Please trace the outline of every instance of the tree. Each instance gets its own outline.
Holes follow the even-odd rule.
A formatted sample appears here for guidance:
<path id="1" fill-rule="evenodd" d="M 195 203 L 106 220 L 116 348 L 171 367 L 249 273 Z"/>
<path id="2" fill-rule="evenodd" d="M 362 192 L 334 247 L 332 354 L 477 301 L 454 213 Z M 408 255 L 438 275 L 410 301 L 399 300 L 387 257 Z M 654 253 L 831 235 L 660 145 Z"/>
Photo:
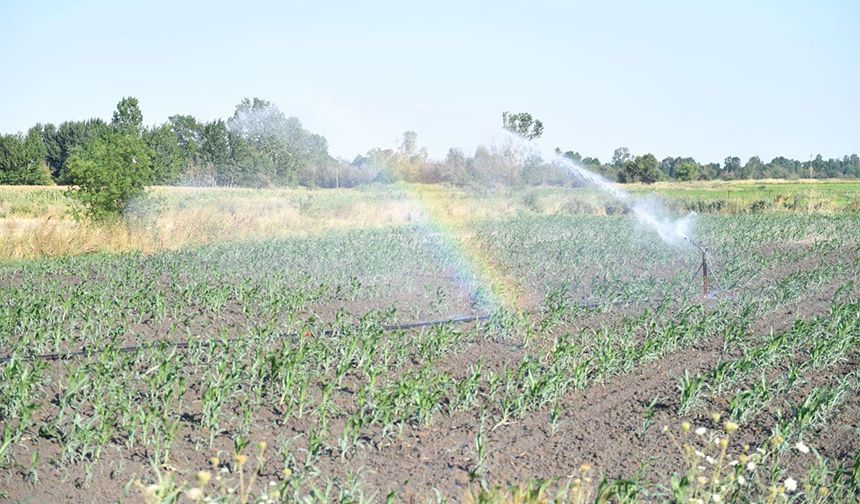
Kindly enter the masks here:
<path id="1" fill-rule="evenodd" d="M 713 180 L 717 178 L 719 174 L 720 170 L 720 163 L 708 163 L 700 167 L 700 171 L 699 178 L 702 180 Z"/>
<path id="2" fill-rule="evenodd" d="M 202 140 L 202 131 L 203 125 L 198 122 L 195 117 L 188 115 L 175 115 L 168 118 L 168 122 L 171 132 L 176 136 L 177 142 L 182 152 L 183 158 L 186 164 L 195 161 L 200 151 Z"/>
<path id="3" fill-rule="evenodd" d="M 270 185 L 273 181 L 274 171 L 269 158 L 256 150 L 238 134 L 228 131 L 227 136 L 227 146 L 229 150 L 229 158 L 216 166 L 215 176 L 218 185 L 227 186 L 253 186 L 258 187 Z"/>
<path id="4" fill-rule="evenodd" d="M 697 179 L 699 175 L 701 166 L 693 157 L 665 157 L 659 164 L 659 170 L 663 178 L 674 179 L 681 181 L 688 181 Z"/>
<path id="5" fill-rule="evenodd" d="M 224 121 L 219 119 L 205 124 L 202 128 L 198 158 L 197 172 L 190 174 L 194 179 L 207 184 L 217 185 L 219 179 L 223 179 L 225 174 L 229 169 L 232 162 L 228 128 Z"/>
<path id="6" fill-rule="evenodd" d="M 725 158 L 723 166 L 722 178 L 731 179 L 740 178 L 739 173 L 741 170 L 741 161 L 739 157 L 734 156 L 730 156 Z"/>
<path id="7" fill-rule="evenodd" d="M 628 148 L 626 147 L 618 147 L 613 153 L 611 164 L 613 168 L 619 169 L 623 168 L 626 162 L 632 160 L 632 157 Z"/>
<path id="8" fill-rule="evenodd" d="M 583 167 L 591 169 L 601 166 L 601 163 L 599 159 L 595 157 L 583 157 L 581 161 Z"/>
<path id="9" fill-rule="evenodd" d="M 117 105 L 112 117 L 111 126 L 122 133 L 136 135 L 140 135 L 143 130 L 143 116 L 137 99 L 133 97 L 124 97 Z"/>
<path id="10" fill-rule="evenodd" d="M 143 136 L 144 141 L 151 151 L 153 158 L 153 184 L 169 184 L 176 181 L 184 162 L 184 154 L 178 142 L 177 136 L 173 132 L 170 124 L 166 123 L 158 127 L 144 131 Z"/>
<path id="11" fill-rule="evenodd" d="M 405 131 L 403 134 L 403 139 L 401 145 L 401 154 L 406 157 L 410 157 L 414 155 L 417 148 L 417 133 L 413 131 Z"/>
<path id="12" fill-rule="evenodd" d="M 534 118 L 528 113 L 513 113 L 506 111 L 502 113 L 502 122 L 503 128 L 529 141 L 539 138 L 542 134 L 543 130 L 543 125 L 541 121 Z"/>
<path id="13" fill-rule="evenodd" d="M 658 167 L 658 162 L 655 156 L 651 154 L 646 154 L 625 162 L 623 168 L 618 175 L 619 181 L 624 183 L 639 182 L 650 184 L 655 182 L 660 179 L 660 171 Z"/>
<path id="14" fill-rule="evenodd" d="M 439 170 L 439 177 L 441 182 L 446 182 L 461 185 L 466 184 L 467 160 L 465 154 L 460 148 L 450 148 L 447 153 L 445 160 L 440 165 Z"/>
<path id="15" fill-rule="evenodd" d="M 153 180 L 152 156 L 151 151 L 141 139 L 131 134 L 124 134 L 118 130 L 104 135 L 88 139 L 84 144 L 74 149 L 67 162 L 68 173 L 71 181 L 77 187 L 71 191 L 72 196 L 83 203 L 89 216 L 96 219 L 102 219 L 121 215 L 129 202 L 145 192 L 145 186 Z"/>
<path id="16" fill-rule="evenodd" d="M 0 184 L 44 185 L 53 183 L 50 173 L 45 162 L 47 151 L 41 136 L 41 128 L 37 126 L 30 129 L 25 136 L 17 135 L 6 135 L 0 136 Z"/>
<path id="17" fill-rule="evenodd" d="M 328 163 L 331 159 L 327 151 L 327 143 L 322 136 L 313 134 L 303 128 L 297 117 L 287 117 L 270 102 L 257 98 L 249 99 L 245 97 L 236 108 L 233 115 L 227 122 L 228 129 L 250 144 L 257 152 L 266 156 L 274 170 L 274 178 L 262 177 L 275 183 L 294 184 L 305 177 L 304 171 L 311 170 L 313 166 Z"/>
<path id="18" fill-rule="evenodd" d="M 374 182 L 389 183 L 396 181 L 396 167 L 397 153 L 390 149 L 373 148 L 367 154 L 367 161 L 365 166 L 375 173 Z"/>
<path id="19" fill-rule="evenodd" d="M 680 161 L 677 160 L 681 158 L 678 158 L 667 157 L 660 161 L 659 165 L 659 169 L 665 177 L 669 178 L 673 178 L 676 164 Z"/>
<path id="20" fill-rule="evenodd" d="M 759 179 L 763 178 L 763 174 L 764 168 L 763 164 L 758 156 L 752 156 L 744 166 L 742 172 L 742 178 L 746 178 Z"/>
<path id="21" fill-rule="evenodd" d="M 583 156 L 579 152 L 573 151 L 567 151 L 560 155 L 578 164 L 582 164 L 583 160 Z M 557 150 L 560 152 L 560 149 Z"/>
<path id="22" fill-rule="evenodd" d="M 845 176 L 855 178 L 860 177 L 860 157 L 856 154 L 849 155 L 851 156 L 846 155 L 843 159 L 843 164 Z"/>
<path id="23" fill-rule="evenodd" d="M 74 148 L 79 146 L 89 139 L 106 133 L 110 128 L 103 120 L 96 118 L 83 121 L 64 121 L 58 128 L 52 124 L 48 124 L 41 128 L 41 136 L 47 150 L 47 162 L 54 180 L 62 184 L 69 183 L 66 171 L 66 161 Z"/>
<path id="24" fill-rule="evenodd" d="M 689 160 L 682 160 L 674 166 L 673 177 L 679 181 L 688 181 L 697 180 L 699 173 L 699 165 L 695 161 Z"/>

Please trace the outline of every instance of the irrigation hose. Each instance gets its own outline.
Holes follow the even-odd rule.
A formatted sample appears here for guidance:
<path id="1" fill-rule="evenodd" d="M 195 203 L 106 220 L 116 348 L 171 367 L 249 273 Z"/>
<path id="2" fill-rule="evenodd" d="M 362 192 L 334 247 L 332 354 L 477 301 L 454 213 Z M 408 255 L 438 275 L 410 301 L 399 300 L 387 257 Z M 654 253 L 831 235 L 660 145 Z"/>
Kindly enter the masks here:
<path id="1" fill-rule="evenodd" d="M 382 326 L 382 330 L 387 332 L 437 326 L 456 323 L 467 323 L 488 320 L 490 315 L 458 315 L 450 318 L 420 321 Z M 239 341 L 239 337 L 235 338 L 187 340 L 173 342 L 158 340 L 145 344 L 120 347 L 115 351 L 123 353 L 134 353 L 162 346 L 184 349 L 189 347 L 193 342 L 206 343 L 222 342 L 227 343 Z M 65 360 L 77 357 L 96 355 L 107 351 L 106 347 L 92 349 L 85 348 L 75 351 L 40 354 L 19 358 L 25 361 L 50 361 Z M 11 354 L 6 356 L 0 356 L 0 365 L 10 362 L 14 358 Z M 287 333 L 280 335 L 281 339 L 295 338 L 299 337 L 299 333 Z M 331 328 L 321 333 L 326 336 L 333 336 L 337 332 Z"/>
<path id="2" fill-rule="evenodd" d="M 489 320 L 492 316 L 488 314 L 464 314 L 442 319 L 427 320 L 387 325 L 382 326 L 382 330 L 386 332 L 440 326 L 449 324 L 477 322 Z M 157 340 L 150 343 L 120 347 L 115 350 L 121 353 L 134 353 L 162 346 L 181 349 L 189 348 L 194 343 L 228 343 L 240 341 L 239 337 L 232 338 L 187 340 L 172 342 L 164 340 Z M 18 357 L 21 361 L 52 361 L 67 360 L 72 358 L 96 355 L 108 351 L 108 346 L 98 348 L 85 348 L 75 351 L 40 354 Z M 606 303 L 600 303 L 596 301 L 581 301 L 575 304 L 582 309 L 594 309 L 608 304 L 613 306 L 630 304 L 626 301 L 618 301 Z M 17 358 L 13 355 L 0 356 L 0 366 Z M 640 303 L 656 307 L 666 301 L 662 301 L 644 300 Z M 300 333 L 286 333 L 278 336 L 282 339 L 298 338 Z M 323 336 L 331 336 L 336 334 L 337 330 L 329 329 L 322 332 Z"/>
<path id="3" fill-rule="evenodd" d="M 403 323 L 382 326 L 382 330 L 387 332 L 439 326 L 448 324 L 478 322 L 490 319 L 490 314 L 478 314 L 468 315 L 464 314 L 442 319 L 428 320 Z M 93 349 L 83 348 L 76 351 L 50 353 L 19 357 L 24 361 L 51 361 L 66 360 L 77 357 L 96 355 L 107 351 L 107 346 Z M 184 349 L 192 345 L 192 340 L 187 340 L 172 342 L 161 340 L 157 340 L 147 344 L 119 347 L 116 351 L 122 353 L 134 353 L 162 346 Z M 204 339 L 194 340 L 194 342 L 207 343 L 227 343 L 239 341 L 238 337 L 222 339 Z M 591 309 L 601 306 L 601 303 L 593 301 L 582 301 L 576 304 L 581 308 Z M 14 355 L 0 356 L 0 366 L 13 360 Z M 299 333 L 288 333 L 280 336 L 281 339 L 298 338 Z M 326 336 L 332 336 L 337 332 L 331 328 L 321 333 Z M 612 302 L 611 305 L 625 304 L 622 302 Z"/>

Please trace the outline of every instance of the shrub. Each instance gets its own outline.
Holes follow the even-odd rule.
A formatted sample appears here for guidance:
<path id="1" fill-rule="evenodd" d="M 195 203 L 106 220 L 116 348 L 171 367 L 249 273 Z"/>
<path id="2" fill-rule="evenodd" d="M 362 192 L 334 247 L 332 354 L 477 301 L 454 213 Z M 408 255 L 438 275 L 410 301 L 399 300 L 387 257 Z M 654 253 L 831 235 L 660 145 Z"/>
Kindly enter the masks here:
<path id="1" fill-rule="evenodd" d="M 537 196 L 534 192 L 530 192 L 522 196 L 521 202 L 525 208 L 534 212 L 538 213 L 542 212 L 542 207 Z"/>
<path id="2" fill-rule="evenodd" d="M 576 200 L 570 200 L 563 204 L 560 210 L 562 214 L 569 215 L 596 215 L 597 211 L 594 206 L 587 202 Z"/>
<path id="3" fill-rule="evenodd" d="M 72 183 L 76 186 L 71 192 L 72 196 L 83 203 L 89 216 L 98 219 L 121 215 L 130 200 L 143 194 L 145 186 L 151 182 L 153 172 L 151 150 L 136 136 L 119 132 L 109 132 L 104 135 L 92 138 L 74 150 L 67 162 L 69 175 Z"/>
<path id="4" fill-rule="evenodd" d="M 750 212 L 761 212 L 771 208 L 772 205 L 768 201 L 764 200 L 757 200 L 752 202 L 749 207 Z"/>

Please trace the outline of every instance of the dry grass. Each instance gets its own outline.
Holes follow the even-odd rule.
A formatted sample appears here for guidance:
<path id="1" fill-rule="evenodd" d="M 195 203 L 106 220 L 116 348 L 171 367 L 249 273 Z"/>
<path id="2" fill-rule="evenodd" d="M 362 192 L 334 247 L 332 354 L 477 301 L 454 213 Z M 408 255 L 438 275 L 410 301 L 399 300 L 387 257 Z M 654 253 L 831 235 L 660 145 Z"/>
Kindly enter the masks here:
<path id="1" fill-rule="evenodd" d="M 94 224 L 78 221 L 72 216 L 81 209 L 68 197 L 66 187 L 0 186 L 0 260 L 29 259 L 45 256 L 75 255 L 99 251 L 112 252 L 139 251 L 143 253 L 231 241 L 242 241 L 322 233 L 331 231 L 404 225 L 427 219 L 444 225 L 465 224 L 475 220 L 503 218 L 524 212 L 540 214 L 595 214 L 618 213 L 617 205 L 595 189 L 546 188 L 506 189 L 460 189 L 437 185 L 396 184 L 383 186 L 365 186 L 357 189 L 315 190 L 300 188 L 258 190 L 254 189 L 167 187 L 151 187 L 148 198 L 132 205 L 126 219 L 121 222 Z M 860 184 L 856 181 L 757 181 L 719 182 L 661 183 L 652 186 L 628 185 L 624 188 L 636 193 L 654 192 L 684 209 L 692 203 L 720 200 L 720 212 L 783 211 L 828 213 L 860 210 Z"/>
<path id="2" fill-rule="evenodd" d="M 0 260 L 83 254 L 97 251 L 116 252 L 138 251 L 148 253 L 213 243 L 308 235 L 348 229 L 397 226 L 430 218 L 425 207 L 428 199 L 445 201 L 437 211 L 443 212 L 447 219 L 465 222 L 474 219 L 515 213 L 515 206 L 503 197 L 477 198 L 460 190 L 437 187 L 418 190 L 411 186 L 395 186 L 333 190 L 282 189 L 261 190 L 163 187 L 152 188 L 148 198 L 132 204 L 125 220 L 107 223 L 90 223 L 74 219 L 75 205 L 60 188 L 0 188 Z"/>

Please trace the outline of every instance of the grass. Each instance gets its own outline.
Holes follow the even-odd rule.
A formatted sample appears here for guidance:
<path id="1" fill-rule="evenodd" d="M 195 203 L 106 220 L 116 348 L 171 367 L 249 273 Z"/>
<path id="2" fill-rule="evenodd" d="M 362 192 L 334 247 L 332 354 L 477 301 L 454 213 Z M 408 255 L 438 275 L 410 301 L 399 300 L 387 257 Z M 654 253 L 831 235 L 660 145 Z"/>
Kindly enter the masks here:
<path id="1" fill-rule="evenodd" d="M 860 181 L 852 180 L 818 180 L 814 179 L 786 180 L 759 180 L 727 181 L 709 181 L 685 183 L 663 182 L 651 185 L 633 184 L 624 187 L 635 194 L 642 194 L 652 191 L 669 200 L 699 200 L 705 202 L 722 201 L 730 210 L 741 211 L 748 209 L 757 201 L 762 209 L 771 210 L 817 211 L 832 212 L 847 210 L 856 211 L 860 210 Z"/>
<path id="2" fill-rule="evenodd" d="M 112 223 L 92 224 L 74 219 L 80 209 L 62 187 L 0 186 L 0 260 L 84 254 L 98 251 L 117 252 L 173 250 L 207 244 L 317 234 L 329 231 L 400 226 L 425 221 L 467 223 L 488 219 L 521 215 L 603 215 L 623 212 L 623 207 L 593 188 L 460 189 L 435 185 L 400 184 L 333 190 L 310 190 L 302 188 L 266 189 L 151 187 L 150 197 L 131 203 L 126 220 Z M 732 182 L 662 183 L 647 186 L 634 184 L 624 188 L 639 196 L 656 195 L 672 210 L 680 213 L 690 211 L 728 213 L 767 212 L 836 213 L 860 211 L 860 181 L 744 181 Z"/>

